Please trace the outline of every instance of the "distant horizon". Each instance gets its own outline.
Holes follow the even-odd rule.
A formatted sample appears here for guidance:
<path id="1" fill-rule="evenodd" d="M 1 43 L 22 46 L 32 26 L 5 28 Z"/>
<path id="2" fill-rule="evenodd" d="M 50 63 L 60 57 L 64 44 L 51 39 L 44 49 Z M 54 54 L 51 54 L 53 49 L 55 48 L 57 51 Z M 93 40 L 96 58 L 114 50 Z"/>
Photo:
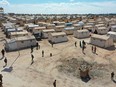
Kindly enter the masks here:
<path id="1" fill-rule="evenodd" d="M 96 0 L 98 1 L 94 0 L 19 0 L 21 1 L 17 0 L 0 0 L 0 7 L 3 7 L 4 8 L 4 12 L 7 13 L 24 14 L 115 14 L 116 12 L 116 0 Z"/>

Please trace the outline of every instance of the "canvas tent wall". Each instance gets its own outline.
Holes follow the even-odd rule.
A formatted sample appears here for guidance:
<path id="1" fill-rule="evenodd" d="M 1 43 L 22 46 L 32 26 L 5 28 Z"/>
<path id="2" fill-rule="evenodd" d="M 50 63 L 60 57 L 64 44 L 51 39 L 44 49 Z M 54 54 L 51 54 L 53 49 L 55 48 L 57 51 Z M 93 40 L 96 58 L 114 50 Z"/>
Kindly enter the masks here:
<path id="1" fill-rule="evenodd" d="M 56 26 L 55 29 L 56 32 L 61 32 L 64 28 L 66 26 L 62 25 L 60 26 Z"/>
<path id="2" fill-rule="evenodd" d="M 98 32 L 96 33 L 103 35 L 103 34 L 107 34 L 108 30 L 106 27 L 97 27 L 96 31 Z"/>
<path id="3" fill-rule="evenodd" d="M 17 32 L 10 32 L 9 36 L 10 38 L 14 38 L 24 36 L 28 36 L 28 32 L 24 30 L 25 31 Z"/>
<path id="4" fill-rule="evenodd" d="M 62 31 L 66 33 L 68 35 L 72 35 L 74 32 L 75 31 L 77 30 L 73 27 L 67 27 L 62 30 Z"/>
<path id="5" fill-rule="evenodd" d="M 22 49 L 31 47 L 32 46 L 36 46 L 36 40 L 34 36 L 27 36 L 23 37 L 20 37 L 11 39 L 7 39 L 5 45 L 6 52 L 7 51 L 13 51 Z"/>
<path id="6" fill-rule="evenodd" d="M 57 43 L 64 42 L 68 41 L 68 39 L 66 35 L 66 33 L 62 32 L 59 32 L 55 33 L 51 33 L 48 38 L 48 40 L 52 43 Z"/>
<path id="7" fill-rule="evenodd" d="M 43 38 L 48 38 L 48 37 L 50 33 L 54 33 L 56 31 L 53 29 L 45 29 L 47 30 L 42 30 L 43 36 Z"/>
<path id="8" fill-rule="evenodd" d="M 112 31 L 116 32 L 116 25 L 112 26 L 111 27 L 111 31 Z"/>
<path id="9" fill-rule="evenodd" d="M 82 30 L 79 30 L 75 31 L 73 35 L 74 35 L 74 37 L 81 39 L 82 38 L 86 38 L 90 37 L 90 32 L 86 29 Z"/>
<path id="10" fill-rule="evenodd" d="M 39 32 L 42 32 L 42 30 L 46 30 L 46 27 L 37 27 L 33 28 L 33 32 L 32 30 L 33 33 Z"/>
<path id="11" fill-rule="evenodd" d="M 104 48 L 106 48 L 110 47 L 114 45 L 113 40 L 113 39 L 108 36 L 97 35 L 95 34 L 91 36 L 90 41 L 91 44 Z"/>
<path id="12" fill-rule="evenodd" d="M 74 24 L 72 25 L 76 28 L 75 29 L 79 30 L 83 28 L 82 27 L 80 24 Z"/>
<path id="13" fill-rule="evenodd" d="M 9 37 L 11 32 L 19 32 L 23 31 L 23 28 L 13 28 L 11 29 L 7 29 L 6 32 L 6 36 Z"/>
<path id="14" fill-rule="evenodd" d="M 72 27 L 73 25 L 73 23 L 71 22 L 67 23 L 65 23 L 65 27 Z"/>
<path id="15" fill-rule="evenodd" d="M 113 32 L 111 31 L 106 34 L 112 38 L 115 43 L 116 41 L 116 32 Z"/>
<path id="16" fill-rule="evenodd" d="M 32 32 L 35 27 L 39 27 L 39 25 L 30 24 L 28 25 L 27 26 L 27 30 L 31 32 Z"/>
<path id="17" fill-rule="evenodd" d="M 6 30 L 10 28 L 14 28 L 14 23 L 2 23 L 2 28 L 4 32 L 5 34 L 6 32 Z"/>
<path id="18" fill-rule="evenodd" d="M 91 25 L 84 25 L 83 28 L 89 30 L 90 32 L 93 31 L 94 27 Z"/>
<path id="19" fill-rule="evenodd" d="M 46 28 L 49 29 L 55 29 L 55 24 L 47 24 Z"/>

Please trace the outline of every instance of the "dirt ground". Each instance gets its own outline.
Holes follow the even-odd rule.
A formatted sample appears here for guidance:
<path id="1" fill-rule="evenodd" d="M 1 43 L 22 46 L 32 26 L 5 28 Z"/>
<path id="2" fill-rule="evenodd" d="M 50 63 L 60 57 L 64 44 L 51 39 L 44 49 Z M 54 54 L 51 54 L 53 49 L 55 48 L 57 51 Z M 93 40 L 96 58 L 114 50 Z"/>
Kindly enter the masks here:
<path id="1" fill-rule="evenodd" d="M 3 76 L 3 87 L 53 87 L 53 83 L 56 78 L 57 82 L 57 87 L 115 87 L 116 85 L 116 83 L 112 81 L 111 80 L 110 75 L 113 70 L 115 74 L 116 72 L 116 50 L 108 50 L 101 48 L 97 47 L 97 55 L 92 53 L 91 50 L 91 45 L 89 44 L 86 45 L 85 54 L 83 54 L 79 45 L 79 41 L 81 40 L 75 38 L 72 36 L 68 36 L 69 41 L 67 42 L 55 44 L 54 45 L 52 48 L 51 44 L 47 41 L 49 40 L 45 39 L 39 42 L 41 48 L 38 50 L 37 51 L 35 47 L 34 50 L 33 54 L 34 56 L 34 62 L 31 66 L 31 49 L 26 49 L 18 51 L 13 52 L 9 52 L 5 54 L 5 56 L 8 60 L 8 65 L 4 68 L 3 69 L 4 63 L 4 59 L 0 59 L 0 67 L 1 73 Z M 79 76 L 72 75 L 72 73 L 65 72 L 65 70 L 60 71 L 57 66 L 61 66 L 63 64 L 62 60 L 72 60 L 70 59 L 74 58 L 78 60 L 82 60 L 86 61 L 90 63 L 95 63 L 97 67 L 93 67 L 93 70 L 97 70 L 94 72 L 98 73 L 95 75 L 93 72 L 93 77 L 91 77 L 91 80 L 86 83 L 82 81 L 79 77 Z M 2 37 L 4 37 L 4 36 L 1 31 L 0 34 L 0 49 L 2 49 L 5 43 Z M 42 57 L 42 50 L 44 50 L 46 56 Z M 77 42 L 77 46 L 76 48 L 74 44 L 76 40 Z M 84 40 L 87 42 L 89 41 L 89 38 Z M 52 55 L 54 56 L 50 57 L 50 53 L 54 54 Z M 2 58 L 1 54 L 0 53 L 0 58 Z M 69 66 L 71 65 L 66 65 Z M 78 67 L 77 70 L 78 72 Z"/>

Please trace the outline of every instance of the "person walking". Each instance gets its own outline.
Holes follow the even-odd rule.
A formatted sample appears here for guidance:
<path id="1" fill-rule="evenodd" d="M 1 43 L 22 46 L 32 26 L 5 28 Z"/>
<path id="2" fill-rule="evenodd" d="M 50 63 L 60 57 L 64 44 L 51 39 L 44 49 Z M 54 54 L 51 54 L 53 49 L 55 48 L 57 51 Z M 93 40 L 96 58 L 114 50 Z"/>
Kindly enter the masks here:
<path id="1" fill-rule="evenodd" d="M 77 47 L 77 42 L 75 42 L 75 47 Z"/>
<path id="2" fill-rule="evenodd" d="M 86 44 L 85 41 L 83 39 L 82 43 L 85 47 Z"/>
<path id="3" fill-rule="evenodd" d="M 36 44 L 36 50 L 38 50 L 39 46 L 38 41 Z"/>
<path id="4" fill-rule="evenodd" d="M 52 57 L 52 53 L 50 53 L 50 57 Z"/>
<path id="5" fill-rule="evenodd" d="M 34 56 L 35 55 L 31 54 L 32 62 L 33 64 L 34 60 Z"/>
<path id="6" fill-rule="evenodd" d="M 4 59 L 5 66 L 3 67 L 7 66 L 7 58 Z"/>
<path id="7" fill-rule="evenodd" d="M 94 52 L 96 55 L 96 45 L 94 48 Z"/>
<path id="8" fill-rule="evenodd" d="M 115 79 L 114 78 L 114 72 L 112 72 L 111 75 L 111 80 Z"/>
<path id="9" fill-rule="evenodd" d="M 85 48 L 83 44 L 82 49 L 82 53 L 86 54 L 84 52 L 84 50 Z"/>
<path id="10" fill-rule="evenodd" d="M 53 82 L 53 86 L 56 87 L 56 80 Z"/>
<path id="11" fill-rule="evenodd" d="M 92 45 L 91 51 L 92 49 L 92 53 L 93 53 L 94 47 Z"/>
<path id="12" fill-rule="evenodd" d="M 3 58 L 5 54 L 5 50 L 3 49 L 1 50 L 2 56 Z"/>
<path id="13" fill-rule="evenodd" d="M 31 44 L 31 53 L 33 53 L 33 46 Z"/>
<path id="14" fill-rule="evenodd" d="M 42 57 L 44 57 L 44 51 L 42 49 Z"/>
<path id="15" fill-rule="evenodd" d="M 80 49 L 82 47 L 81 40 L 80 42 Z"/>
<path id="16" fill-rule="evenodd" d="M 0 74 L 0 83 L 4 82 L 3 81 L 2 78 L 3 78 L 2 74 Z"/>

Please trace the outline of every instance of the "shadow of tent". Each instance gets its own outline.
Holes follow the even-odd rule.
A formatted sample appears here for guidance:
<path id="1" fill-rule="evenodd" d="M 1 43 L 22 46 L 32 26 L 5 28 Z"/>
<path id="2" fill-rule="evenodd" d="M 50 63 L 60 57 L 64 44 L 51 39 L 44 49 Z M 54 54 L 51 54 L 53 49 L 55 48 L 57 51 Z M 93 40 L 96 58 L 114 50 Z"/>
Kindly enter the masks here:
<path id="1" fill-rule="evenodd" d="M 81 79 L 82 81 L 87 83 L 91 78 L 89 77 L 91 76 L 87 76 L 85 77 L 81 77 Z"/>
<path id="2" fill-rule="evenodd" d="M 5 68 L 1 71 L 4 72 L 11 72 L 13 69 L 13 67 L 7 67 L 9 68 Z"/>
<path id="3" fill-rule="evenodd" d="M 116 47 L 114 46 L 110 46 L 112 47 L 108 47 L 107 50 L 112 51 L 112 50 L 116 50 Z"/>

